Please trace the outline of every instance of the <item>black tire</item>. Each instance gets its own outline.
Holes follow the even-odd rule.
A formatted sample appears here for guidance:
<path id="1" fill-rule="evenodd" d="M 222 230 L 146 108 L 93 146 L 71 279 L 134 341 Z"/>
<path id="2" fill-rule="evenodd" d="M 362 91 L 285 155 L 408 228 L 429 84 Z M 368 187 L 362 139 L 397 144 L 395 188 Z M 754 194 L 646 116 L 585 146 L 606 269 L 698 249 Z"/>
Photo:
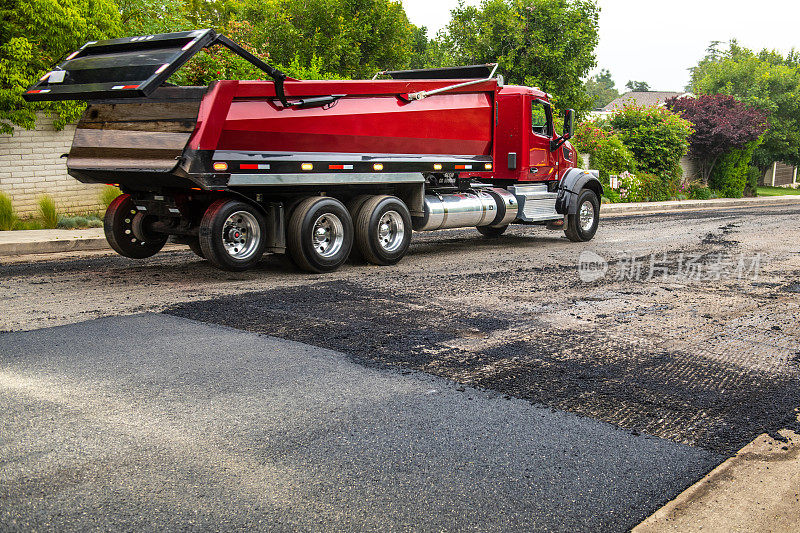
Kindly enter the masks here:
<path id="1" fill-rule="evenodd" d="M 219 199 L 212 203 L 205 212 L 201 220 L 198 237 L 202 255 L 217 268 L 230 271 L 243 271 L 251 268 L 259 262 L 264 252 L 266 241 L 266 222 L 262 213 L 255 206 L 237 200 L 227 199 Z"/>
<path id="2" fill-rule="evenodd" d="M 287 247 L 291 258 L 300 269 L 310 272 L 319 273 L 336 271 L 347 259 L 353 246 L 353 221 L 347 209 L 339 200 L 328 197 L 310 197 L 300 202 L 291 213 L 287 233 Z"/>
<path id="3" fill-rule="evenodd" d="M 149 257 L 161 250 L 167 241 L 168 235 L 154 235 L 146 240 L 142 240 L 136 237 L 133 232 L 133 221 L 135 216 L 140 214 L 129 194 L 122 194 L 113 200 L 109 206 L 104 217 L 104 232 L 109 245 L 120 255 L 131 258 L 140 259 Z"/>
<path id="4" fill-rule="evenodd" d="M 348 200 L 345 204 L 355 226 L 359 211 L 366 201 L 373 197 L 370 195 L 360 195 Z M 349 258 L 353 261 L 359 263 L 365 261 L 354 240 L 354 244 L 351 250 Z"/>
<path id="5" fill-rule="evenodd" d="M 567 214 L 564 229 L 565 234 L 570 241 L 577 242 L 586 242 L 591 240 L 594 236 L 598 228 L 599 220 L 600 203 L 596 194 L 592 191 L 588 189 L 583 189 L 579 195 L 577 204 L 578 208 L 576 214 Z M 591 221 L 588 223 L 588 217 L 581 221 L 582 212 L 585 208 L 590 210 Z"/>
<path id="6" fill-rule="evenodd" d="M 488 238 L 497 238 L 501 236 L 507 229 L 508 225 L 498 227 L 486 226 L 480 226 L 476 228 L 479 233 Z"/>
<path id="7" fill-rule="evenodd" d="M 187 245 L 191 251 L 201 258 L 206 259 L 199 241 L 199 238 L 195 237 L 189 237 L 185 240 Z"/>
<path id="8" fill-rule="evenodd" d="M 393 196 L 381 195 L 371 197 L 362 205 L 355 222 L 355 238 L 357 247 L 361 256 L 369 262 L 378 265 L 392 265 L 401 260 L 407 252 L 410 244 L 412 233 L 412 225 L 410 213 L 404 202 Z"/>

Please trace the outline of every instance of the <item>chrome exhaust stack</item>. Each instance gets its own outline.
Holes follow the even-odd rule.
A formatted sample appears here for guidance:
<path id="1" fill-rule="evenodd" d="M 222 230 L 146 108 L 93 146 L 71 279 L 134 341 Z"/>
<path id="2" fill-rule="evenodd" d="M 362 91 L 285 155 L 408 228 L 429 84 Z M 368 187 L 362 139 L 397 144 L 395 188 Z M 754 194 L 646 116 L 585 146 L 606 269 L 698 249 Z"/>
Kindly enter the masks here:
<path id="1" fill-rule="evenodd" d="M 464 228 L 484 226 L 501 227 L 509 224 L 517 219 L 519 206 L 517 198 L 505 189 L 488 187 L 475 189 L 449 194 L 430 194 L 424 196 L 424 216 L 414 218 L 414 231 L 430 231 L 444 229 Z"/>

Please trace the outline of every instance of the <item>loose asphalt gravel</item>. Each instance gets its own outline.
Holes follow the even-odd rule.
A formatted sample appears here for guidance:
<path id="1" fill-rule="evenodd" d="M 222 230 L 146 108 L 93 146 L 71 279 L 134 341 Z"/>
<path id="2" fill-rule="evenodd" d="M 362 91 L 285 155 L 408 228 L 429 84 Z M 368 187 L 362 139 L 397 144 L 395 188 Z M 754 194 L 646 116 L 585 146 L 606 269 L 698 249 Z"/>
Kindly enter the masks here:
<path id="1" fill-rule="evenodd" d="M 251 273 L 218 273 L 188 252 L 173 250 L 139 262 L 101 253 L 56 256 L 46 259 L 0 259 L 0 331 L 0 371 L 13 371 L 0 386 L 0 395 L 12 395 L 14 418 L 0 418 L 0 447 L 11 460 L 0 464 L 0 480 L 13 479 L 14 493 L 0 492 L 0 506 L 27 519 L 60 519 L 67 511 L 55 480 L 63 469 L 67 491 L 99 490 L 107 506 L 121 509 L 117 525 L 147 511 L 145 500 L 123 487 L 116 493 L 108 469 L 130 474 L 157 505 L 142 516 L 165 521 L 158 509 L 195 509 L 204 528 L 256 525 L 219 504 L 232 481 L 250 515 L 292 528 L 405 526 L 410 515 L 422 529 L 462 526 L 487 528 L 623 530 L 758 435 L 795 425 L 800 398 L 800 242 L 797 238 L 799 207 L 785 207 L 629 217 L 604 220 L 595 241 L 578 245 L 540 228 L 514 227 L 502 239 L 484 239 L 471 230 L 416 235 L 410 254 L 394 268 L 349 264 L 339 272 L 317 276 L 296 273 L 284 258 L 268 257 Z M 448 435 L 436 450 L 400 449 L 411 461 L 373 459 L 400 430 L 388 427 L 393 416 L 408 417 L 423 407 L 390 391 L 377 402 L 397 409 L 378 413 L 346 395 L 362 391 L 349 380 L 354 376 L 373 376 L 392 391 L 406 383 L 430 380 L 431 397 L 454 402 L 426 409 L 407 435 Z M 254 485 L 238 483 L 242 466 L 223 471 L 185 466 L 175 451 L 191 444 L 209 455 L 223 447 L 232 466 L 257 454 L 261 466 L 313 472 L 281 503 L 252 510 Z M 314 345 L 285 344 L 349 369 L 305 381 L 302 395 L 296 385 L 268 393 L 283 415 L 259 402 L 274 377 L 258 364 L 267 355 L 252 352 L 253 343 L 267 343 L 269 357 L 286 357 L 281 342 L 258 334 Z M 59 389 L 63 386 L 83 411 L 113 418 L 120 409 L 128 448 L 112 447 L 112 456 L 79 468 L 78 449 L 103 450 L 108 423 L 93 426 L 90 415 L 63 425 L 59 400 L 24 391 Z M 285 442 L 287 456 L 258 455 L 262 443 L 236 429 L 256 426 L 261 418 L 278 432 L 295 423 L 334 458 L 320 464 L 302 438 Z M 167 335 L 155 325 L 161 323 L 236 337 L 230 344 L 208 342 L 222 370 L 197 374 L 209 365 L 205 342 L 213 333 Z M 376 483 L 375 513 L 353 513 L 367 490 L 337 459 L 345 460 Z M 360 445 L 333 450 L 328 442 L 343 408 Z M 170 437 L 172 456 L 154 444 L 151 466 L 140 457 L 138 431 L 156 439 L 162 427 Z M 215 397 L 218 383 L 231 387 L 231 411 L 203 401 Z M 463 435 L 426 422 L 443 417 L 466 425 Z M 589 280 L 577 266 L 582 258 L 600 265 L 599 279 Z M 5 349 L 28 335 L 43 339 L 26 352 Z M 533 478 L 510 477 L 508 466 L 530 462 Z M 73 324 L 95 318 L 143 312 L 167 314 Z M 407 515 L 398 498 L 438 510 Z M 47 439 L 7 440 L 23 426 L 28 436 L 44 432 Z M 538 424 L 521 424 L 509 405 L 531 414 Z M 344 476 L 338 500 L 324 480 Z M 505 424 L 506 418 L 515 422 L 493 438 L 485 424 Z M 497 496 L 483 500 L 462 486 L 474 485 Z M 408 486 L 384 485 L 399 472 L 408 477 Z M 209 498 L 202 501 L 175 495 L 194 494 L 193 483 Z M 290 393 L 313 401 L 285 406 Z M 302 421 L 327 416 L 319 431 Z M 432 493 L 426 471 L 445 485 Z M 177 510 L 174 525 L 189 526 L 187 515 Z M 331 412 L 313 408 L 322 394 Z M 160 482 L 165 489 L 157 499 L 148 490 Z M 248 386 L 266 380 L 263 391 L 251 394 Z M 495 455 L 509 461 L 502 466 L 485 459 Z M 42 506 L 24 512 L 19 500 Z M 151 346 L 145 357 L 136 345 Z M 149 324 L 136 332 L 136 320 Z M 71 360 L 78 350 L 85 362 Z M 525 462 L 514 454 L 526 450 Z M 319 498 L 308 496 L 318 486 Z"/>

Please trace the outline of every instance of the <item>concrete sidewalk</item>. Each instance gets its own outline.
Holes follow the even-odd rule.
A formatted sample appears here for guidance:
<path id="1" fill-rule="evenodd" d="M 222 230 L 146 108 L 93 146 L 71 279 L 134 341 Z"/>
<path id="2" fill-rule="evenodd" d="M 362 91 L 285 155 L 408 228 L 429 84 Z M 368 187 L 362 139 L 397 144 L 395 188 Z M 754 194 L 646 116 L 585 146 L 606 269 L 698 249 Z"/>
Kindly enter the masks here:
<path id="1" fill-rule="evenodd" d="M 0 257 L 18 255 L 54 253 L 59 252 L 109 249 L 102 228 L 80 230 L 44 230 L 0 231 Z M 695 211 L 769 206 L 800 205 L 800 195 L 732 199 L 694 200 L 612 204 L 603 204 L 601 208 L 601 217 L 613 217 L 674 212 Z"/>
<path id="2" fill-rule="evenodd" d="M 601 208 L 601 215 L 607 217 L 662 213 L 674 211 L 694 211 L 771 206 L 800 205 L 800 195 L 787 195 L 785 196 L 767 196 L 751 198 L 741 198 L 737 199 L 723 198 L 708 200 L 687 200 L 675 201 L 603 204 Z"/>
<path id="3" fill-rule="evenodd" d="M 782 437 L 792 439 L 787 443 L 777 441 L 765 434 L 760 436 L 661 509 L 634 529 L 632 533 L 662 533 L 752 531 L 800 531 L 800 445 L 797 434 L 784 430 Z"/>

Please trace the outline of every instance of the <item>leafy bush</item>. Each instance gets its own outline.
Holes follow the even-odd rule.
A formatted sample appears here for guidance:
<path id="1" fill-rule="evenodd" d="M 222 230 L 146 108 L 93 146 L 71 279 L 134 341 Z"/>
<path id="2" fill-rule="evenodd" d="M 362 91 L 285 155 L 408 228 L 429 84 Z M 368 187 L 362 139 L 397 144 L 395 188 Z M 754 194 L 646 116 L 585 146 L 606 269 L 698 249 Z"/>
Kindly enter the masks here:
<path id="1" fill-rule="evenodd" d="M 618 175 L 619 184 L 617 190 L 610 187 L 610 177 L 600 178 L 604 188 L 604 195 L 607 199 L 607 203 L 613 203 L 634 202 L 641 201 L 641 182 L 638 176 L 625 171 Z"/>
<path id="2" fill-rule="evenodd" d="M 5 231 L 12 230 L 16 222 L 16 218 L 11 200 L 8 196 L 1 192 L 0 193 L 0 230 Z"/>
<path id="3" fill-rule="evenodd" d="M 598 142 L 599 146 L 597 150 L 590 153 L 590 166 L 600 172 L 601 178 L 607 179 L 610 175 L 636 171 L 636 162 L 632 153 L 623 143 L 621 139 L 615 135 L 610 135 Z"/>
<path id="4" fill-rule="evenodd" d="M 615 132 L 634 156 L 640 171 L 659 176 L 671 182 L 679 179 L 682 173 L 680 161 L 687 153 L 689 146 L 689 138 L 693 131 L 691 123 L 665 108 L 631 105 L 627 105 L 612 116 L 610 122 Z"/>
<path id="5" fill-rule="evenodd" d="M 57 227 L 58 223 L 58 216 L 54 200 L 49 195 L 44 195 L 39 200 L 39 215 L 45 229 L 53 229 Z"/>
<path id="6" fill-rule="evenodd" d="M 732 150 L 720 157 L 709 178 L 709 187 L 717 191 L 721 196 L 731 198 L 742 198 L 750 170 L 750 164 L 754 151 L 760 143 L 760 139 L 749 143 L 744 148 Z"/>
<path id="7" fill-rule="evenodd" d="M 746 183 L 744 191 L 744 196 L 753 197 L 758 196 L 758 183 L 763 173 L 755 166 L 751 164 L 748 169 Z"/>
<path id="8" fill-rule="evenodd" d="M 601 179 L 607 183 L 610 175 L 616 175 L 626 172 L 635 172 L 636 164 L 632 153 L 625 146 L 620 138 L 611 132 L 604 129 L 594 122 L 582 122 L 576 129 L 576 133 L 572 140 L 573 144 L 579 152 L 590 155 L 590 166 L 594 169 L 599 170 Z"/>
<path id="9" fill-rule="evenodd" d="M 670 185 L 671 181 L 663 179 L 656 175 L 648 173 L 642 173 L 638 175 L 639 181 L 639 187 L 638 196 L 636 201 L 668 201 L 673 195 L 674 191 Z"/>
<path id="10" fill-rule="evenodd" d="M 601 143 L 611 135 L 609 132 L 605 131 L 594 122 L 589 121 L 579 123 L 576 127 L 574 134 L 570 141 L 580 153 L 588 154 L 592 154 L 600 148 Z"/>
<path id="11" fill-rule="evenodd" d="M 116 187 L 108 185 L 101 190 L 99 198 L 102 205 L 107 209 L 111 202 L 118 196 L 122 194 L 121 190 Z"/>
<path id="12" fill-rule="evenodd" d="M 711 199 L 712 191 L 701 183 L 690 183 L 688 190 L 690 199 L 705 200 Z"/>

